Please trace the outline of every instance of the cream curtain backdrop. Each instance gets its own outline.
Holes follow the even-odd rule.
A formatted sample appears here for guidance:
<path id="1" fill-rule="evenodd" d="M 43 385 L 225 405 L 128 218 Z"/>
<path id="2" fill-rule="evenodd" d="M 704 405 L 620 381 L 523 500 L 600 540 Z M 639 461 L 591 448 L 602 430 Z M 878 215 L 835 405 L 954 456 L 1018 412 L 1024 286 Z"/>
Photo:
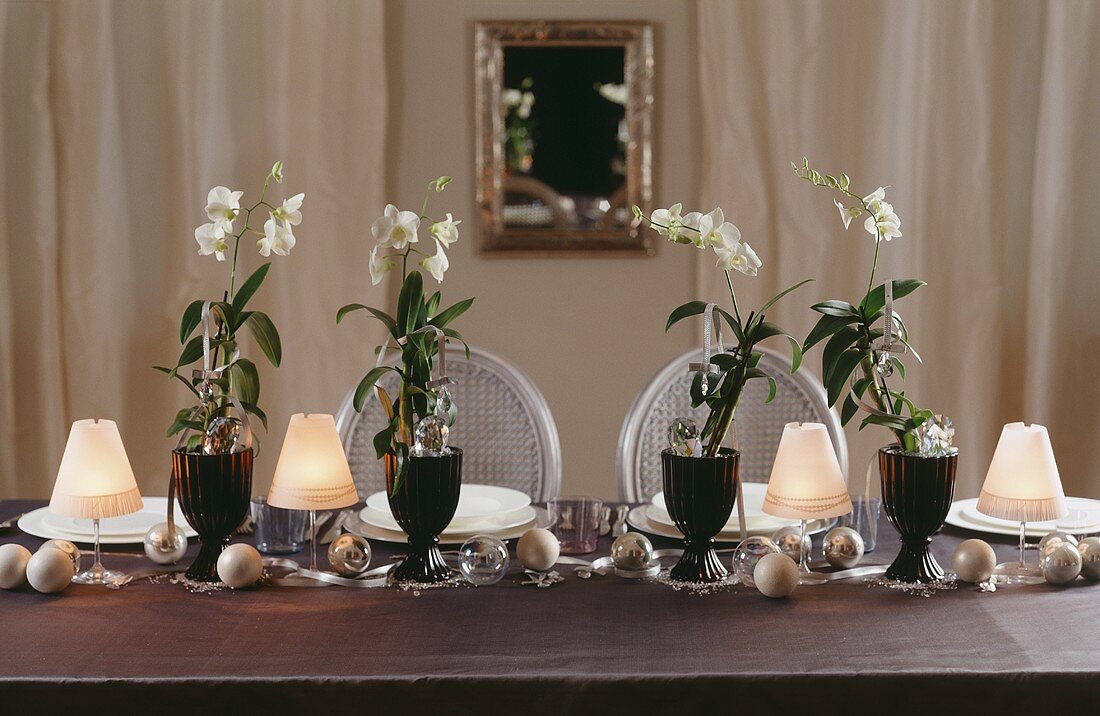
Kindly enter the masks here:
<path id="1" fill-rule="evenodd" d="M 360 378 L 378 334 L 363 320 L 335 328 L 335 310 L 347 301 L 384 301 L 386 285 L 371 288 L 367 270 L 369 223 L 382 208 L 386 90 L 381 2 L 0 2 L 0 155 L 0 421 L 7 429 L 0 455 L 0 497 L 48 497 L 71 421 L 92 416 L 117 419 L 143 493 L 165 494 L 172 443 L 163 432 L 188 395 L 149 366 L 175 360 L 181 311 L 194 298 L 219 296 L 230 266 L 196 254 L 193 228 L 203 222 L 206 191 L 218 183 L 246 191 L 245 199 L 257 197 L 265 173 L 276 159 L 285 160 L 286 182 L 268 195 L 279 199 L 304 190 L 303 223 L 295 229 L 299 242 L 288 258 L 274 257 L 268 280 L 254 301 L 274 319 L 283 339 L 283 366 L 275 372 L 254 349 L 262 380 L 261 404 L 272 419 L 255 472 L 256 494 L 267 488 L 290 413 L 335 411 L 346 390 Z M 249 241 L 241 243 L 245 275 L 262 262 Z"/>
<path id="2" fill-rule="evenodd" d="M 783 300 L 773 319 L 804 336 L 815 319 L 808 305 L 829 298 L 859 299 L 866 287 L 874 245 L 859 220 L 845 233 L 829 193 L 797 178 L 788 163 L 805 155 L 822 171 L 849 173 L 855 189 L 866 194 L 882 184 L 902 221 L 903 236 L 883 246 L 878 278 L 922 278 L 930 284 L 897 304 L 925 361 L 922 367 L 909 358 L 908 390 L 918 403 L 954 418 L 961 452 L 958 495 L 976 496 L 1003 423 L 1019 419 L 1048 425 L 1067 493 L 1100 497 L 1099 388 L 1095 378 L 1100 249 L 1094 206 L 1100 174 L 1100 2 L 1075 2 L 880 2 L 730 2 L 703 0 L 699 6 L 703 211 L 720 202 L 764 261 L 759 278 L 740 280 L 739 300 L 756 306 L 780 288 L 810 276 L 818 280 Z M 873 427 L 857 436 L 854 422 L 848 431 L 852 452 L 851 482 L 861 484 L 866 463 L 889 435 Z M 720 274 L 709 256 L 698 261 L 701 296 L 724 297 Z M 808 355 L 806 366 L 820 376 L 820 346 Z"/>

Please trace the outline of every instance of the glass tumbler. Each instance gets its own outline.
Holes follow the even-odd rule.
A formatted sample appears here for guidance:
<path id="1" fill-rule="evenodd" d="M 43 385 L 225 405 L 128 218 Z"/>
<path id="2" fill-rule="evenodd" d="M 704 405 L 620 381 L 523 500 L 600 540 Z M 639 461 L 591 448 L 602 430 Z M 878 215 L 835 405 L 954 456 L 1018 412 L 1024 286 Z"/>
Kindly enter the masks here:
<path id="1" fill-rule="evenodd" d="M 880 498 L 852 497 L 853 512 L 842 518 L 842 525 L 850 527 L 859 533 L 864 541 L 865 553 L 871 553 L 876 548 L 878 525 L 882 504 Z"/>
<path id="2" fill-rule="evenodd" d="M 251 499 L 251 514 L 254 527 L 255 546 L 263 554 L 288 554 L 300 552 L 304 548 L 308 521 L 308 512 L 303 510 L 293 510 L 274 507 L 267 504 L 266 497 L 258 496 Z"/>
<path id="3" fill-rule="evenodd" d="M 599 526 L 603 505 L 602 499 L 587 497 L 560 497 L 551 499 L 548 503 L 548 511 L 552 526 L 551 530 L 560 543 L 562 554 L 587 554 L 598 550 Z"/>

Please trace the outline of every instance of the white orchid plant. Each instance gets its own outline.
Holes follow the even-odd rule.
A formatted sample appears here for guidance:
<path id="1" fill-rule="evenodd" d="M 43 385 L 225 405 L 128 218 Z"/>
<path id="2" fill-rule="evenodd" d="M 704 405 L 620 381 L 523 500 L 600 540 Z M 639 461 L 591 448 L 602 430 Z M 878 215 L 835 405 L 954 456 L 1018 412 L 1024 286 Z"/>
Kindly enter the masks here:
<path id="1" fill-rule="evenodd" d="M 235 399 L 267 428 L 267 417 L 259 407 L 260 385 L 256 363 L 240 356 L 238 334 L 241 329 L 247 329 L 271 364 L 278 367 L 282 356 L 281 341 L 274 324 L 266 313 L 247 309 L 248 303 L 263 283 L 271 266 L 270 262 L 262 263 L 238 288 L 236 278 L 242 240 L 248 235 L 256 237 L 255 246 L 260 256 L 288 256 L 297 242 L 292 229 L 301 223 L 304 194 L 299 193 L 276 205 L 265 198 L 271 182 L 283 183 L 283 163 L 276 162 L 266 177 L 258 201 L 242 207 L 243 192 L 218 185 L 209 191 L 205 211 L 208 221 L 194 230 L 199 255 L 213 255 L 218 262 L 225 262 L 231 253 L 228 283 L 219 300 L 196 299 L 186 307 L 181 321 L 179 335 L 183 347 L 174 367 L 153 366 L 159 371 L 183 383 L 198 402 L 179 410 L 166 433 L 170 437 L 188 428 L 195 432 L 186 448 L 195 449 L 214 418 L 228 416 Z M 181 374 L 182 369 L 204 358 L 204 344 L 208 338 L 210 375 L 198 370 L 191 377 Z M 253 216 L 267 213 L 262 232 L 252 226 Z M 204 320 L 204 306 L 213 328 L 194 335 Z"/>
<path id="2" fill-rule="evenodd" d="M 929 410 L 917 408 L 904 392 L 891 388 L 888 382 L 895 370 L 903 380 L 906 367 L 899 356 L 908 351 L 920 363 L 920 358 L 909 342 L 909 336 L 902 318 L 892 307 L 892 302 L 909 294 L 925 284 L 920 279 L 891 280 L 889 301 L 886 282 L 875 285 L 877 265 L 883 243 L 902 236 L 901 221 L 886 197 L 886 187 L 880 187 L 865 196 L 852 192 L 850 177 L 844 173 L 837 177 L 812 169 L 804 156 L 801 164 L 790 163 L 798 176 L 816 186 L 837 192 L 844 199 L 833 198 L 844 227 L 848 229 L 852 221 L 866 215 L 863 225 L 874 241 L 874 255 L 866 293 L 857 306 L 842 300 L 822 301 L 811 308 L 822 315 L 803 343 L 803 351 L 828 338 L 822 356 L 822 372 L 830 407 L 842 398 L 841 419 L 845 426 L 861 410 L 866 413 L 859 429 L 872 424 L 888 428 L 903 448 L 909 452 L 936 451 L 953 430 L 949 422 Z M 886 315 L 889 302 L 890 316 Z"/>
<path id="3" fill-rule="evenodd" d="M 761 341 L 778 336 L 786 337 L 792 349 L 791 373 L 796 372 L 801 364 L 802 350 L 799 341 L 779 326 L 766 320 L 766 312 L 781 298 L 809 281 L 804 280 L 780 292 L 756 311 L 750 310 L 743 318 L 736 296 L 731 271 L 755 277 L 763 263 L 747 242 L 742 241 L 740 229 L 726 219 L 720 206 L 707 214 L 696 212 L 682 213 L 682 205 L 678 203 L 667 209 L 656 209 L 648 219 L 638 206 L 632 207 L 635 217 L 675 243 L 694 246 L 701 251 L 711 247 L 717 258 L 716 267 L 724 272 L 733 312 L 718 307 L 714 309 L 729 326 L 738 342 L 732 349 L 710 357 L 711 366 L 695 375 L 690 391 L 693 408 L 705 404 L 711 410 L 699 436 L 703 444 L 703 456 L 717 455 L 733 421 L 745 384 L 752 379 L 766 379 L 770 388 L 765 402 L 774 400 L 777 390 L 775 378 L 758 366 L 764 354 L 754 349 Z M 683 304 L 671 313 L 666 323 L 666 331 L 679 321 L 706 312 L 709 303 L 697 300 Z"/>
<path id="4" fill-rule="evenodd" d="M 440 346 L 440 336 L 466 343 L 461 335 L 448 325 L 469 309 L 475 299 L 465 299 L 440 311 L 441 292 L 426 294 L 422 272 L 409 266 L 409 259 L 420 255 L 419 266 L 441 284 L 450 265 L 445 251 L 459 238 L 459 224 L 449 212 L 444 219 L 433 220 L 426 213 L 431 194 L 442 192 L 452 178 L 443 176 L 429 183 L 420 212 L 404 211 L 390 204 L 373 224 L 371 230 L 376 243 L 371 252 L 369 269 L 373 285 L 378 285 L 387 272 L 401 265 L 402 283 L 394 315 L 356 302 L 339 308 L 336 319 L 338 324 L 351 312 L 364 309 L 386 326 L 388 336 L 385 343 L 376 349 L 380 364 L 368 371 L 357 387 L 354 396 L 354 408 L 361 413 L 373 389 L 387 414 L 389 423 L 373 438 L 378 459 L 387 454 L 395 456 L 398 468 L 394 487 L 395 491 L 406 471 L 416 424 L 429 415 L 445 414 L 447 426 L 454 424 L 455 406 L 443 393 L 445 386 L 431 387 L 433 366 Z M 399 375 L 398 395 L 393 400 L 378 382 L 388 371 Z M 426 221 L 435 252 L 420 249 L 420 228 Z M 381 363 L 386 350 L 400 351 L 400 364 L 391 366 Z"/>

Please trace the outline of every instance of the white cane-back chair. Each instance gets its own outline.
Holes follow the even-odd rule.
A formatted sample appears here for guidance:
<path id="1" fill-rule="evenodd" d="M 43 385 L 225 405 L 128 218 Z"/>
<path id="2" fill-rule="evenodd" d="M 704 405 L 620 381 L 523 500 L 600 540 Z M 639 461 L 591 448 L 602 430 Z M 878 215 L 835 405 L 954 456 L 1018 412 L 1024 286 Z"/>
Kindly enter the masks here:
<path id="1" fill-rule="evenodd" d="M 771 404 L 764 404 L 768 391 L 767 380 L 751 379 L 746 385 L 737 408 L 734 426 L 740 452 L 740 476 L 745 482 L 767 482 L 784 426 L 787 422 L 821 422 L 827 426 L 843 473 L 847 476 L 847 444 L 837 413 L 828 407 L 826 394 L 820 382 L 805 369 L 791 376 L 789 357 L 773 350 L 757 347 L 764 354 L 758 366 L 777 379 L 777 395 Z M 626 416 L 620 436 L 617 466 L 620 498 L 628 502 L 644 502 L 663 489 L 660 452 L 668 446 L 667 430 L 669 424 L 675 417 L 691 417 L 702 429 L 709 410 L 705 405 L 692 409 L 689 391 L 693 375 L 688 372 L 688 363 L 699 359 L 699 350 L 692 350 L 664 366 L 637 397 Z"/>
<path id="2" fill-rule="evenodd" d="M 544 501 L 559 494 L 561 479 L 560 443 L 554 421 L 544 398 L 532 381 L 516 367 L 481 349 L 472 348 L 469 361 L 462 347 L 447 346 L 447 374 L 457 382 L 449 387 L 458 411 L 456 423 L 449 432 L 448 443 L 463 449 L 463 482 L 509 487 L 527 493 L 534 501 Z M 375 394 L 371 396 L 361 413 L 356 412 L 353 404 L 354 388 L 347 394 L 337 417 L 337 425 L 361 499 L 385 488 L 384 468 L 373 447 L 373 437 L 386 425 L 386 418 Z M 379 383 L 392 397 L 397 395 L 397 375 L 388 371 Z M 400 358 L 395 354 L 391 364 Z"/>

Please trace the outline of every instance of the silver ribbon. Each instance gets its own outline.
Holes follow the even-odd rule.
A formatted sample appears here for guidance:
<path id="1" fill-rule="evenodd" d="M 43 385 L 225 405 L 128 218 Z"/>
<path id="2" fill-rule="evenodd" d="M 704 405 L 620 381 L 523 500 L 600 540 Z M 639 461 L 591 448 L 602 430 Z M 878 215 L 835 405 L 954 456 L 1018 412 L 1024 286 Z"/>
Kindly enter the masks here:
<path id="1" fill-rule="evenodd" d="M 332 573 L 312 570 L 301 566 L 296 561 L 284 558 L 264 557 L 263 562 L 264 566 L 289 570 L 288 575 L 270 578 L 273 586 L 286 587 L 322 587 L 331 585 L 355 588 L 371 588 L 384 587 L 389 584 L 389 572 L 395 567 L 396 563 L 374 568 L 355 578 L 343 577 Z"/>
<path id="2" fill-rule="evenodd" d="M 704 324 L 703 351 L 703 361 L 699 363 L 689 363 L 689 372 L 701 372 L 705 376 L 711 371 L 712 339 L 712 326 L 716 332 L 719 350 L 724 354 L 725 350 L 721 321 L 715 321 L 714 314 L 717 303 L 708 303 L 703 313 Z"/>

